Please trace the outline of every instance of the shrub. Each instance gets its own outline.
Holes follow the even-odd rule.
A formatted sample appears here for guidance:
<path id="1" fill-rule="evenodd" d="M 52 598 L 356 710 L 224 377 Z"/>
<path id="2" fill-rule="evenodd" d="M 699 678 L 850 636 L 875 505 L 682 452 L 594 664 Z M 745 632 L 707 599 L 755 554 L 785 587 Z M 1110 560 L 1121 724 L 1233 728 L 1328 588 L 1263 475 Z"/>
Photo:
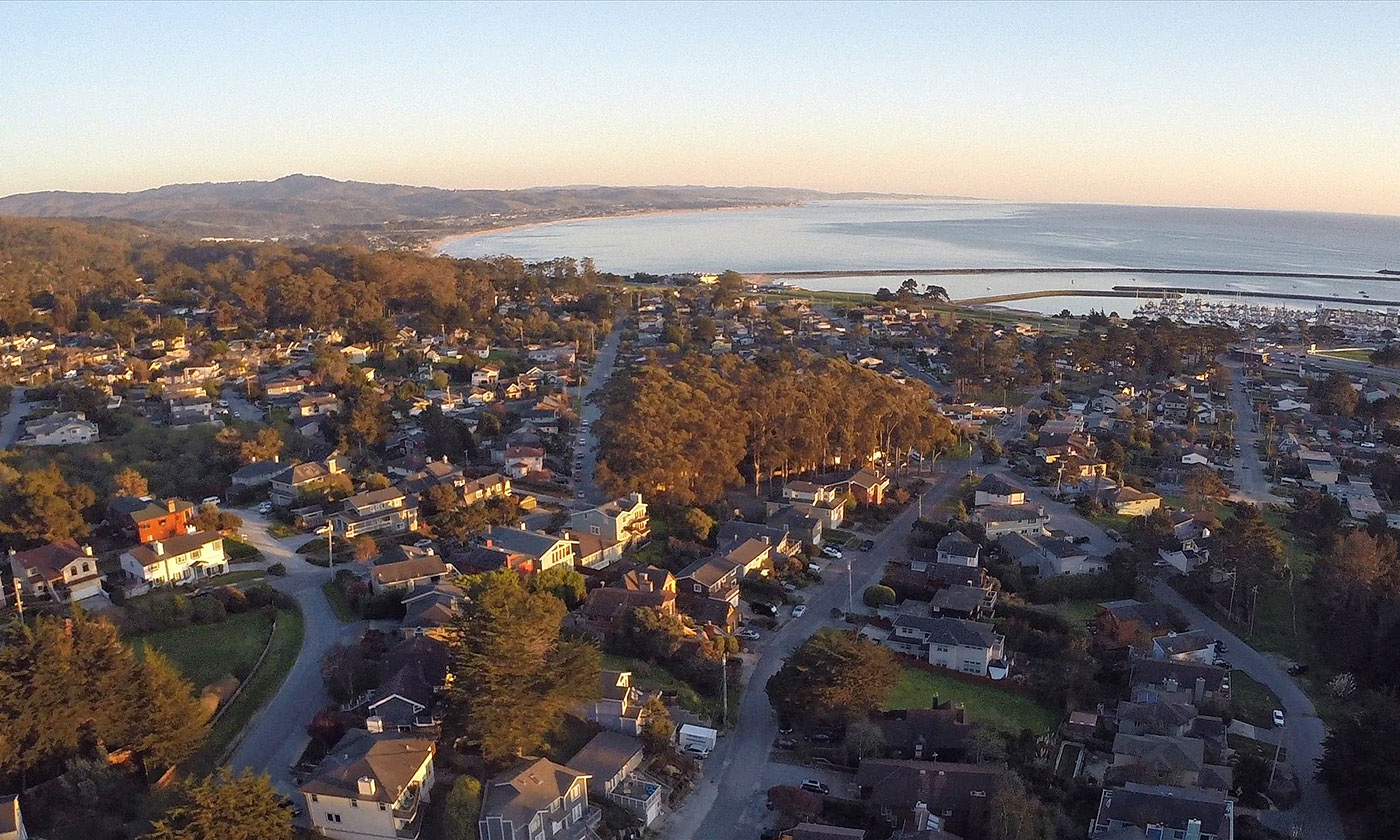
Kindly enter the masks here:
<path id="1" fill-rule="evenodd" d="M 211 595 L 194 598 L 191 602 L 191 614 L 195 624 L 209 624 L 222 621 L 227 615 L 224 605 L 217 597 Z"/>
<path id="2" fill-rule="evenodd" d="M 896 604 L 896 593 L 892 588 L 878 584 L 866 588 L 863 593 L 863 602 L 866 606 L 874 608 Z"/>
<path id="3" fill-rule="evenodd" d="M 245 612 L 249 609 L 249 601 L 247 596 L 238 588 L 231 586 L 224 586 L 212 592 L 213 597 L 219 601 L 226 612 L 232 614 L 237 614 Z"/>
<path id="4" fill-rule="evenodd" d="M 276 576 L 284 576 L 288 573 L 285 564 L 280 562 L 278 562 L 269 566 L 266 571 L 269 575 Z"/>
<path id="5" fill-rule="evenodd" d="M 448 795 L 444 817 L 444 836 L 449 840 L 475 840 L 477 836 L 478 820 L 481 803 L 481 785 L 478 779 L 470 775 L 459 777 L 454 783 Z"/>

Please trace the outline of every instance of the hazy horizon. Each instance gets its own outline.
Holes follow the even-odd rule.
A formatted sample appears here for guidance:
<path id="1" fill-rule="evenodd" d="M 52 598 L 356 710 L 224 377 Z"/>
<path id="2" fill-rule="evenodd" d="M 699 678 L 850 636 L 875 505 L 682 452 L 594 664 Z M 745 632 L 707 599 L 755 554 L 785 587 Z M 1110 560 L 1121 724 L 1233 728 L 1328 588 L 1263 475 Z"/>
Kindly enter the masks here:
<path id="1" fill-rule="evenodd" d="M 301 171 L 346 180 L 469 189 L 524 189 L 546 185 L 746 185 L 966 197 L 1015 202 L 1113 204 L 1400 214 L 1400 155 L 1390 130 L 1400 119 L 1399 77 L 1385 33 L 1400 30 L 1400 8 L 1387 4 L 477 4 L 10 4 L 0 5 L 0 25 L 10 37 L 0 60 L 0 84 L 14 115 L 0 127 L 8 164 L 0 173 L 0 195 L 44 191 L 131 192 L 170 184 L 266 180 Z"/>

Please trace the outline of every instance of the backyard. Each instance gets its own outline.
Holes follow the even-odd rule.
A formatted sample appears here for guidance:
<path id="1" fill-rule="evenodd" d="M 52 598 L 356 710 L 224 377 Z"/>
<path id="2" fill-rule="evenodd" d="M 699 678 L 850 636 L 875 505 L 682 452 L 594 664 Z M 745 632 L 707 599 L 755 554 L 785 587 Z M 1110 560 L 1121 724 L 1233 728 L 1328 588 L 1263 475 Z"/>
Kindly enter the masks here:
<path id="1" fill-rule="evenodd" d="M 905 667 L 885 704 L 886 709 L 930 708 L 933 700 L 961 702 L 965 705 L 970 720 L 1013 733 L 1028 729 L 1038 733 L 1050 731 L 1057 722 L 1053 714 L 1030 698 L 999 687 L 966 682 L 953 676 Z"/>

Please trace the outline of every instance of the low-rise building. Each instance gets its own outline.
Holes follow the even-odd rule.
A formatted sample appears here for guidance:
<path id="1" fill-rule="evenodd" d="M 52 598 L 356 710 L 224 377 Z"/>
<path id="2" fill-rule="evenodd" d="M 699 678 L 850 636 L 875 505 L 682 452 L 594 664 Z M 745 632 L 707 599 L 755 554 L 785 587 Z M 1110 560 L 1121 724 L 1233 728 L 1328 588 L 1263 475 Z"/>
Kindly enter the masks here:
<path id="1" fill-rule="evenodd" d="M 187 534 L 189 518 L 194 512 L 194 504 L 174 497 L 157 503 L 154 499 L 120 496 L 110 502 L 108 510 L 109 521 L 129 537 L 143 543 Z"/>
<path id="2" fill-rule="evenodd" d="M 19 552 L 9 550 L 9 563 L 14 582 L 24 597 L 50 600 L 61 603 L 72 603 L 103 594 L 97 561 L 89 545 L 80 546 L 71 539 Z"/>
<path id="3" fill-rule="evenodd" d="M 568 766 L 588 776 L 587 789 L 590 802 L 611 801 L 623 807 L 643 822 L 643 827 L 650 827 L 659 819 L 666 789 L 660 784 L 635 774 L 642 764 L 644 753 L 642 743 L 637 738 L 610 731 L 605 731 L 597 734 L 576 754 L 569 760 Z"/>
<path id="4" fill-rule="evenodd" d="M 309 779 L 300 788 L 312 828 L 316 833 L 338 840 L 417 840 L 433 783 L 435 745 L 432 739 L 403 734 L 351 729 L 329 752 Z"/>
<path id="5" fill-rule="evenodd" d="M 992 663 L 1002 660 L 1004 655 L 1004 637 L 996 633 L 992 624 L 945 617 L 929 617 L 914 615 L 901 615 L 894 619 L 892 632 L 884 643 L 897 652 L 924 658 L 932 665 L 986 677 Z"/>
<path id="6" fill-rule="evenodd" d="M 1234 803 L 1221 791 L 1128 782 L 1122 788 L 1109 788 L 1102 791 L 1100 804 L 1089 834 L 1090 840 L 1096 840 L 1129 836 L 1126 831 L 1138 831 L 1144 837 L 1156 836 L 1168 840 L 1234 840 Z"/>
<path id="7" fill-rule="evenodd" d="M 87 420 L 84 412 L 59 412 L 44 418 L 29 421 L 24 424 L 24 434 L 16 441 L 15 446 L 58 446 L 91 443 L 99 440 L 99 430 L 96 424 Z"/>
<path id="8" fill-rule="evenodd" d="M 156 540 L 131 548 L 120 555 L 121 568 L 131 580 L 154 585 L 175 585 L 227 572 L 227 566 L 222 535 L 216 532 L 208 531 L 178 535 L 162 540 Z"/>
<path id="9" fill-rule="evenodd" d="M 523 763 L 514 770 L 491 779 L 484 790 L 477 833 L 484 840 L 597 840 L 597 835 L 592 829 L 600 817 L 598 810 L 589 806 L 587 796 L 588 774 L 542 758 Z"/>
<path id="10" fill-rule="evenodd" d="M 572 565 L 575 551 L 575 544 L 566 537 L 552 535 L 537 531 L 499 526 L 493 528 L 483 536 L 482 546 L 524 559 L 511 565 L 518 571 L 529 574 L 545 571 L 559 565 Z"/>
<path id="11" fill-rule="evenodd" d="M 394 533 L 417 529 L 418 522 L 418 506 L 416 500 L 408 496 L 396 486 L 379 490 L 363 492 L 350 497 L 344 501 L 342 509 L 330 518 L 332 527 L 337 535 L 349 540 L 361 535 L 376 533 Z"/>
<path id="12" fill-rule="evenodd" d="M 982 525 L 989 540 L 993 540 L 1005 534 L 1020 534 L 1028 536 L 1038 536 L 1043 534 L 1049 522 L 1049 517 L 1042 506 L 1031 504 L 1020 505 L 989 505 L 976 510 L 973 518 L 976 523 Z"/>
<path id="13" fill-rule="evenodd" d="M 432 586 L 448 580 L 458 574 L 456 569 L 430 550 L 421 549 L 411 546 L 400 546 L 398 558 L 378 563 L 371 567 L 369 576 L 371 589 L 376 595 L 391 591 L 408 591 L 420 586 Z"/>

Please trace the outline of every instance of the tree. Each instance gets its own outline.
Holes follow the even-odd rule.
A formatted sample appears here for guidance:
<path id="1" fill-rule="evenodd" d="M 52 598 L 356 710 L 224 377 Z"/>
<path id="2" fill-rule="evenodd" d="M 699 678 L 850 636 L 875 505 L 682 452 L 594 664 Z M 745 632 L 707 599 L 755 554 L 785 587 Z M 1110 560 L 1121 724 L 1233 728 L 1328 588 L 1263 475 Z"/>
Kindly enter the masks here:
<path id="1" fill-rule="evenodd" d="M 619 647 L 637 657 L 652 662 L 661 662 L 674 658 L 688 635 L 685 625 L 675 615 L 666 615 L 649 608 L 637 608 L 625 614 L 616 641 Z"/>
<path id="2" fill-rule="evenodd" d="M 1394 759 L 1400 752 L 1400 704 L 1387 697 L 1373 695 L 1366 698 L 1330 728 L 1324 742 L 1324 755 L 1319 765 L 1319 778 L 1328 786 L 1341 809 L 1355 816 L 1362 825 L 1364 837 L 1379 840 L 1393 836 L 1395 826 L 1400 824 L 1400 766 Z"/>
<path id="3" fill-rule="evenodd" d="M 114 491 L 116 495 L 141 498 L 149 495 L 149 489 L 145 477 L 134 469 L 129 467 L 116 474 L 114 478 Z"/>
<path id="4" fill-rule="evenodd" d="M 700 542 L 706 541 L 715 524 L 714 520 L 700 508 L 691 507 L 686 510 L 684 516 L 684 523 L 687 528 L 690 538 Z"/>
<path id="5" fill-rule="evenodd" d="M 596 697 L 600 658 L 598 650 L 587 642 L 560 639 L 559 629 L 567 610 L 562 602 L 547 593 L 527 591 L 518 578 L 494 577 L 475 593 L 456 623 L 457 637 L 454 645 L 455 679 L 451 695 L 469 737 L 480 744 L 484 759 L 493 763 L 539 750 L 564 712 Z"/>
<path id="6" fill-rule="evenodd" d="M 564 564 L 555 566 L 531 576 L 528 581 L 528 588 L 533 592 L 548 593 L 563 602 L 568 609 L 573 609 L 583 602 L 586 594 L 586 582 L 582 575 L 571 566 Z"/>
<path id="7" fill-rule="evenodd" d="M 866 606 L 875 608 L 895 604 L 898 597 L 892 588 L 877 584 L 866 588 L 863 593 L 862 600 Z"/>
<path id="8" fill-rule="evenodd" d="M 447 840 L 476 840 L 482 796 L 481 782 L 472 775 L 465 775 L 457 778 L 449 792 L 444 817 L 444 835 Z"/>
<path id="9" fill-rule="evenodd" d="M 1183 499 L 1189 509 L 1198 512 L 1208 509 L 1212 499 L 1229 497 L 1229 489 L 1217 473 L 1211 468 L 1201 465 L 1196 465 L 1186 473 L 1183 483 Z"/>
<path id="10" fill-rule="evenodd" d="M 878 754 L 885 744 L 883 730 L 868 718 L 858 718 L 847 727 L 845 741 L 846 749 L 856 764 L 866 756 Z"/>
<path id="11" fill-rule="evenodd" d="M 274 840 L 292 837 L 291 812 L 279 806 L 277 796 L 266 775 L 256 776 L 246 769 L 236 777 L 226 768 L 182 790 L 178 802 L 157 819 L 142 840 Z"/>
<path id="12" fill-rule="evenodd" d="M 378 547 L 376 541 L 371 537 L 366 534 L 356 538 L 352 548 L 352 556 L 355 562 L 366 563 L 378 554 Z"/>
<path id="13" fill-rule="evenodd" d="M 86 536 L 89 529 L 83 517 L 83 511 L 94 504 L 96 497 L 89 486 L 81 484 L 69 485 L 63 478 L 54 462 L 49 462 L 44 468 L 20 472 L 0 464 L 0 535 L 9 536 L 5 541 L 10 547 L 25 548 L 38 543 L 54 542 Z"/>
<path id="14" fill-rule="evenodd" d="M 1265 520 L 1254 506 L 1246 503 L 1237 503 L 1233 505 L 1235 512 L 1229 528 L 1223 529 L 1218 539 L 1219 555 L 1225 567 L 1236 571 L 1239 576 L 1239 585 L 1247 591 L 1249 587 L 1278 579 L 1286 567 L 1280 538 L 1269 523 Z"/>
<path id="15" fill-rule="evenodd" d="M 822 797 L 815 793 L 789 785 L 779 785 L 769 789 L 767 793 L 768 807 L 797 822 L 808 820 L 821 813 L 823 802 Z"/>
<path id="16" fill-rule="evenodd" d="M 283 447 L 283 441 L 281 435 L 274 429 L 269 427 L 260 429 L 253 439 L 242 441 L 238 448 L 238 458 L 241 464 L 249 464 L 254 462 L 272 460 L 281 454 Z"/>
<path id="17" fill-rule="evenodd" d="M 812 721 L 821 719 L 848 722 L 864 716 L 881 704 L 899 677 L 899 667 L 890 651 L 853 633 L 828 628 L 820 630 L 795 651 L 766 685 L 766 693 L 782 721 Z"/>
<path id="18" fill-rule="evenodd" d="M 659 697 L 651 696 L 643 708 L 642 716 L 644 720 L 640 737 L 647 753 L 653 755 L 664 752 L 670 748 L 674 725 L 666 707 Z"/>
<path id="19" fill-rule="evenodd" d="M 991 818 L 989 840 L 1036 840 L 1040 838 L 1054 836 L 1053 828 L 1047 823 L 1041 802 L 1027 790 L 1024 784 L 1015 773 L 1007 773 L 1000 779 L 990 805 Z"/>

